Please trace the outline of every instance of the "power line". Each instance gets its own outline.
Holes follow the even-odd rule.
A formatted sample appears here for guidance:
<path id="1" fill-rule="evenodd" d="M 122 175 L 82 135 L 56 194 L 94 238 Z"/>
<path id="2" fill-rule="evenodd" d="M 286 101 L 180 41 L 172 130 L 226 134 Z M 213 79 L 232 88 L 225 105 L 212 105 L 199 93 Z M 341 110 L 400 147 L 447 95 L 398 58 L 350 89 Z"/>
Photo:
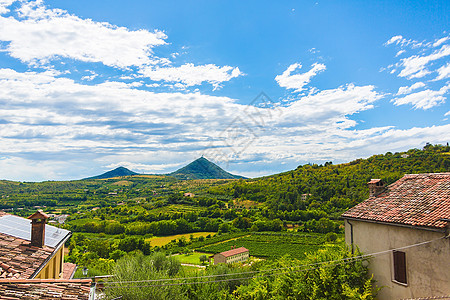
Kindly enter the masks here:
<path id="1" fill-rule="evenodd" d="M 427 244 L 428 244 L 446 237 L 442 237 L 436 239 L 405 246 L 373 253 L 335 260 L 288 267 L 268 269 L 264 270 L 242 272 L 238 273 L 234 273 L 211 275 L 191 277 L 156 279 L 133 281 L 127 281 L 105 282 L 105 284 L 143 283 L 150 282 L 166 282 L 184 280 L 214 278 L 230 276 L 245 275 L 277 271 L 315 266 L 319 266 L 319 267 L 299 270 L 293 270 L 286 272 L 266 275 L 245 277 L 224 279 L 204 281 L 194 282 L 186 282 L 168 283 L 137 286 L 138 285 L 116 286 L 105 286 L 105 288 L 124 288 L 133 287 L 137 288 L 144 287 L 151 287 L 180 285 L 193 284 L 209 283 L 230 281 L 243 280 L 259 277 L 264 277 L 277 275 L 281 275 L 294 272 L 299 272 L 319 269 L 322 264 L 331 264 L 327 266 L 328 267 L 349 263 L 367 258 L 386 254 L 395 251 L 402 250 Z"/>

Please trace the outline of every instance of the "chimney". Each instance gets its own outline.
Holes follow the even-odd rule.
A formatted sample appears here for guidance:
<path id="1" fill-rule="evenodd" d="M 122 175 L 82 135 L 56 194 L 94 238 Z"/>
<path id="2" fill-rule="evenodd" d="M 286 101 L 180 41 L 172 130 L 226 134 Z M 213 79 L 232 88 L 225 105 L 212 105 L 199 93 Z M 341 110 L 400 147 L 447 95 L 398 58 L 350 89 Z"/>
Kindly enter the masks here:
<path id="1" fill-rule="evenodd" d="M 38 210 L 37 212 L 27 218 L 31 220 L 31 245 L 34 246 L 38 247 L 42 247 L 44 246 L 45 238 L 45 226 L 46 222 L 49 217 L 42 210 Z"/>
<path id="2" fill-rule="evenodd" d="M 369 196 L 371 197 L 375 197 L 381 193 L 385 190 L 385 187 L 383 181 L 380 179 L 372 179 L 370 180 L 372 181 L 368 182 L 369 190 Z"/>

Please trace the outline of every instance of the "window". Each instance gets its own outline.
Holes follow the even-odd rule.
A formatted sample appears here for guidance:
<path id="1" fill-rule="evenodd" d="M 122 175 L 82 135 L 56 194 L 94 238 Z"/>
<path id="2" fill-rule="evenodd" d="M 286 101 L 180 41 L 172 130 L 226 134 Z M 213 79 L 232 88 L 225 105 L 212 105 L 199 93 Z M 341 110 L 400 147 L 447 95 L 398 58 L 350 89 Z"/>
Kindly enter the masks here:
<path id="1" fill-rule="evenodd" d="M 403 284 L 407 284 L 406 267 L 406 257 L 405 252 L 399 251 L 394 251 L 393 254 L 394 274 L 394 280 L 398 282 Z"/>

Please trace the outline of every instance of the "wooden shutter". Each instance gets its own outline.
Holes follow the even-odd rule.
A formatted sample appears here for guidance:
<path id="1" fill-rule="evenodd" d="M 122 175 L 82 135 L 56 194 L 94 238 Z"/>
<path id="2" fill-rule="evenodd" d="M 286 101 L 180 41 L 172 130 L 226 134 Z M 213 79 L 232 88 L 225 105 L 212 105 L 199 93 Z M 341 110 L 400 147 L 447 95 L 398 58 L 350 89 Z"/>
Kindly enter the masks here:
<path id="1" fill-rule="evenodd" d="M 394 280 L 401 283 L 406 284 L 407 284 L 406 269 L 406 259 L 405 252 L 399 251 L 395 251 L 393 252 L 394 270 Z"/>

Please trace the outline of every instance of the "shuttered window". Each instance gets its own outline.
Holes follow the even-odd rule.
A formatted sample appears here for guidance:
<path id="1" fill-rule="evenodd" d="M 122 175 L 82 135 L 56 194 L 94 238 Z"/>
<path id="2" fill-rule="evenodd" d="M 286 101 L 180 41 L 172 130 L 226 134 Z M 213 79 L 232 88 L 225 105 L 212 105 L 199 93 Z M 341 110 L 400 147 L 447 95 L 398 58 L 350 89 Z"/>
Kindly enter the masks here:
<path id="1" fill-rule="evenodd" d="M 394 280 L 400 283 L 407 284 L 406 267 L 406 259 L 405 252 L 399 251 L 395 251 L 393 252 L 394 272 Z"/>

